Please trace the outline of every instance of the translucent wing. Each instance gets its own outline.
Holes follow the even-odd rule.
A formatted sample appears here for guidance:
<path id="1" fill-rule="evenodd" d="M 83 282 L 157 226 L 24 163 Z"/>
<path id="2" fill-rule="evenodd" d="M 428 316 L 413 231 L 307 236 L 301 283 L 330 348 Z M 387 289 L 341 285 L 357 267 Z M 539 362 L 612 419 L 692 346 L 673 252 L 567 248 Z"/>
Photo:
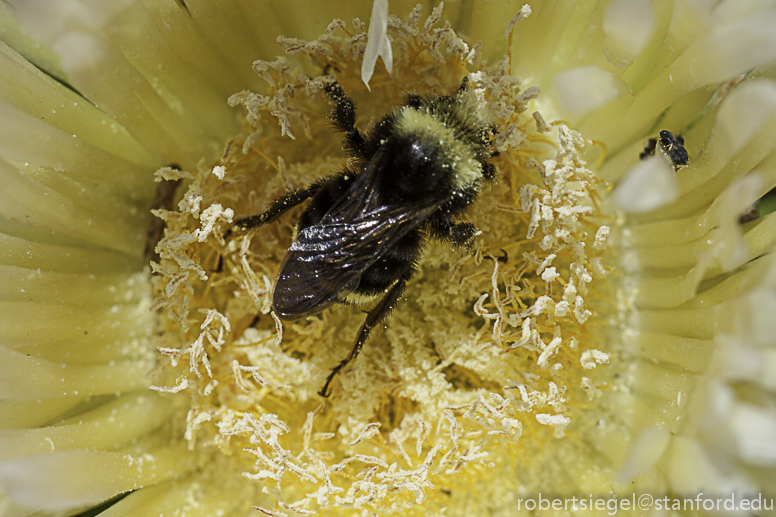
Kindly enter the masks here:
<path id="1" fill-rule="evenodd" d="M 320 312 L 344 297 L 358 286 L 361 274 L 379 258 L 383 253 L 420 224 L 442 205 L 438 200 L 431 200 L 408 207 L 382 204 L 374 190 L 380 171 L 382 153 L 378 152 L 340 200 L 325 214 L 320 223 L 301 230 L 284 258 L 274 289 L 273 305 L 277 313 L 285 319 L 292 319 Z"/>

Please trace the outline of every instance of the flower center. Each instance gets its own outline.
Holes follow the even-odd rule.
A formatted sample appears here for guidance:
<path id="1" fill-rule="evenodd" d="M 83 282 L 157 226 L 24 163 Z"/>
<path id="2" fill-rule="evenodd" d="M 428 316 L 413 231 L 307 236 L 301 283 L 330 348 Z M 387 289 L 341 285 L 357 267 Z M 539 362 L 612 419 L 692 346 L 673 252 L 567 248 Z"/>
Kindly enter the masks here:
<path id="1" fill-rule="evenodd" d="M 612 311 L 606 241 L 609 230 L 597 190 L 600 184 L 581 157 L 594 145 L 562 123 L 547 123 L 538 112 L 526 113 L 539 89 L 523 89 L 509 73 L 509 56 L 489 69 L 481 62 L 479 45 L 470 49 L 450 28 L 436 28 L 441 11 L 436 10 L 421 28 L 417 9 L 406 23 L 392 16 L 387 25 L 395 50 L 391 73 L 378 66 L 367 90 L 360 78 L 360 59 L 367 35 L 358 21 L 352 31 L 336 20 L 316 42 L 281 39 L 279 43 L 302 62 L 304 73 L 285 58 L 253 65 L 269 85 L 263 93 L 238 93 L 229 100 L 246 108 L 246 132 L 230 141 L 219 163 L 191 174 L 162 168 L 161 177 L 189 181 L 179 212 L 160 212 L 167 224 L 157 274 L 157 307 L 165 310 L 159 349 L 168 359 L 158 371 L 157 390 L 191 394 L 186 435 L 192 448 L 215 446 L 236 457 L 247 477 L 275 482 L 277 501 L 306 508 L 314 491 L 319 505 L 371 505 L 375 508 L 414 504 L 463 480 L 457 473 L 521 461 L 530 467 L 541 458 L 547 440 L 563 437 L 609 384 L 594 368 L 609 361 L 604 328 Z M 282 323 L 272 309 L 271 290 L 302 208 L 292 209 L 276 221 L 245 232 L 232 228 L 233 220 L 259 214 L 276 198 L 341 169 L 348 160 L 328 119 L 331 107 L 324 89 L 336 79 L 358 108 L 356 125 L 361 131 L 402 102 L 405 92 L 454 96 L 464 77 L 494 130 L 490 145 L 498 154 L 490 160 L 498 169 L 498 183 L 484 186 L 468 217 L 480 230 L 470 251 L 454 251 L 439 243 L 428 243 L 421 269 L 382 331 L 372 334 L 359 357 L 335 378 L 332 397 L 325 401 L 316 394 L 331 370 L 349 351 L 364 314 L 358 309 L 340 306 L 292 323 Z"/>

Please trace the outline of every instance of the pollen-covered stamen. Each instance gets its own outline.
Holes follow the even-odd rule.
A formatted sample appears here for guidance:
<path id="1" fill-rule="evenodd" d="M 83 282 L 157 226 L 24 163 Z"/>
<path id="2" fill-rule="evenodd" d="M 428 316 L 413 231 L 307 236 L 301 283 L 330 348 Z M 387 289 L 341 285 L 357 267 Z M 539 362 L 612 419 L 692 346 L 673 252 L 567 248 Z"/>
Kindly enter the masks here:
<path id="1" fill-rule="evenodd" d="M 572 345 L 580 341 L 590 342 L 590 333 L 585 324 L 594 313 L 584 305 L 593 283 L 608 273 L 600 255 L 605 248 L 609 229 L 595 219 L 595 191 L 598 181 L 578 155 L 587 143 L 577 134 L 561 124 L 558 128 L 558 150 L 555 157 L 538 166 L 541 178 L 541 184 L 525 184 L 520 191 L 520 205 L 530 216 L 525 237 L 538 240 L 539 254 L 525 252 L 521 263 L 506 266 L 504 272 L 499 275 L 499 265 L 496 261 L 491 280 L 493 287 L 491 299 L 496 312 L 489 311 L 484 304 L 488 294 L 482 295 L 475 306 L 475 313 L 487 319 L 494 320 L 493 337 L 499 345 L 509 350 L 532 351 L 534 363 L 545 376 L 538 375 L 525 376 L 531 388 L 520 386 L 524 402 L 528 402 L 531 411 L 556 399 L 560 381 L 564 392 L 571 388 L 590 389 L 589 382 L 583 387 L 575 380 L 578 370 L 609 360 L 596 350 L 584 350 Z M 537 414 L 537 422 L 555 427 L 555 436 L 563 436 L 562 429 L 572 421 L 567 415 Z M 515 302 L 508 305 L 499 296 L 499 277 L 503 280 Z M 507 321 L 515 330 L 503 331 L 501 321 Z M 555 411 L 565 411 L 563 404 L 553 404 Z M 514 280 L 509 280 L 511 268 Z M 520 285 L 513 283 L 519 279 Z"/>

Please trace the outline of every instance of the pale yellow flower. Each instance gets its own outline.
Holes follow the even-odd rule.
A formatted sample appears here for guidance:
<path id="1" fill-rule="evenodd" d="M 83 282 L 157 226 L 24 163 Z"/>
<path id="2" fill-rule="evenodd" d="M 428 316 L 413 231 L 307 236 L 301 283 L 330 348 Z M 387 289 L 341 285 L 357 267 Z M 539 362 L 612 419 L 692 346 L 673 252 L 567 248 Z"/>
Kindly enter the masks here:
<path id="1" fill-rule="evenodd" d="M 628 499 L 632 497 L 770 499 L 776 458 L 776 326 L 775 215 L 740 218 L 776 184 L 776 3 L 647 0 L 567 2 L 556 5 L 465 2 L 430 8 L 392 1 L 389 19 L 370 3 L 123 2 L 19 2 L 0 8 L 0 163 L 1 321 L 0 374 L 0 515 L 286 515 L 305 514 L 521 515 L 527 499 L 556 496 Z M 235 219 L 258 213 L 273 199 L 342 166 L 345 158 L 327 120 L 326 74 L 333 74 L 358 104 L 360 129 L 396 105 L 406 90 L 453 94 L 464 76 L 493 125 L 499 182 L 484 189 L 470 216 L 482 231 L 470 253 L 431 243 L 401 306 L 336 380 L 328 400 L 316 395 L 331 368 L 347 353 L 364 314 L 350 306 L 282 325 L 270 308 L 271 283 L 291 238 L 292 214 L 261 229 L 225 235 Z M 691 160 L 677 171 L 661 152 L 640 162 L 644 142 L 663 128 L 683 137 Z M 151 268 L 143 254 L 155 223 L 150 208 L 167 224 Z M 159 185 L 182 179 L 173 204 L 153 200 Z"/>

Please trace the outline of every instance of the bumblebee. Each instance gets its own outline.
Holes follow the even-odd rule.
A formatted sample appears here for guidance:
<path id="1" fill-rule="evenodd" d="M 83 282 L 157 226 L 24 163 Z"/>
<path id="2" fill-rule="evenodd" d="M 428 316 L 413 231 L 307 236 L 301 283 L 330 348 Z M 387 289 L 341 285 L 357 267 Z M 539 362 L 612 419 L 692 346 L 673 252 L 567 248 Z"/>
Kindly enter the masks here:
<path id="1" fill-rule="evenodd" d="M 682 136 L 675 136 L 670 131 L 664 130 L 659 131 L 659 138 L 650 138 L 645 142 L 643 151 L 640 154 L 639 158 L 643 160 L 655 154 L 659 142 L 661 150 L 671 162 L 675 171 L 687 166 L 690 159 L 688 153 L 684 147 L 684 140 Z"/>
<path id="2" fill-rule="evenodd" d="M 490 145 L 493 129 L 486 121 L 464 79 L 455 96 L 423 96 L 407 93 L 402 105 L 386 114 L 370 131 L 363 133 L 355 127 L 356 109 L 354 102 L 336 81 L 326 89 L 333 105 L 331 118 L 334 128 L 344 134 L 343 147 L 350 159 L 340 171 L 315 181 L 307 187 L 292 191 L 272 203 L 264 213 L 236 221 L 235 226 L 244 229 L 258 227 L 274 220 L 293 207 L 309 200 L 296 225 L 293 241 L 282 262 L 274 286 L 272 305 L 279 318 L 291 320 L 319 313 L 335 304 L 360 305 L 376 301 L 359 330 L 350 353 L 333 368 L 318 394 L 328 397 L 330 384 L 339 371 L 357 357 L 372 329 L 385 320 L 401 299 L 407 283 L 417 273 L 427 239 L 434 238 L 457 248 L 470 246 L 477 231 L 475 224 L 459 220 L 478 196 L 483 184 L 495 182 L 497 169 L 489 160 L 494 154 Z"/>

